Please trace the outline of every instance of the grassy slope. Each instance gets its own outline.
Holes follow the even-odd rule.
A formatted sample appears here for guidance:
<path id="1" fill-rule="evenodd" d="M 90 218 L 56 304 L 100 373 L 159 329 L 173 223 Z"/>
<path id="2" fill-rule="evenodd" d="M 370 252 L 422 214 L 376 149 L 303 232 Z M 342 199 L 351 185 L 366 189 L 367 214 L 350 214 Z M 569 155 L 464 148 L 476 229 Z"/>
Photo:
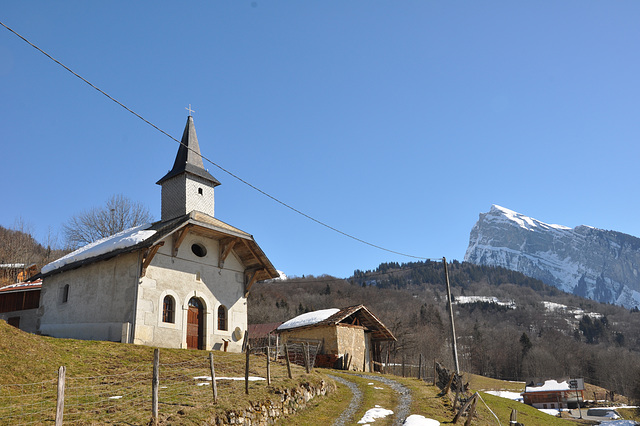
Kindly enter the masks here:
<path id="1" fill-rule="evenodd" d="M 98 380 L 98 387 L 87 392 L 95 394 L 104 391 L 106 395 L 121 395 L 124 389 L 132 394 L 141 394 L 146 399 L 150 398 L 150 378 L 154 349 L 150 347 L 98 341 L 86 341 L 67 339 L 58 339 L 24 333 L 0 320 L 0 385 L 37 383 L 48 381 L 55 381 L 59 366 L 66 366 L 67 386 L 86 377 L 109 376 Z M 193 377 L 201 375 L 210 375 L 208 368 L 208 352 L 194 350 L 160 349 L 160 381 L 162 386 L 164 378 L 173 375 L 183 374 L 182 383 L 177 382 L 175 396 L 168 396 L 170 389 L 165 390 L 161 387 L 160 418 L 169 424 L 200 424 L 214 415 L 229 409 L 239 409 L 257 401 L 280 400 L 279 389 L 293 388 L 300 383 L 310 382 L 317 383 L 327 378 L 315 371 L 307 375 L 299 366 L 292 366 L 294 379 L 288 379 L 285 365 L 278 363 L 271 364 L 272 386 L 267 386 L 266 382 L 250 382 L 250 396 L 245 395 L 243 381 L 230 382 L 226 381 L 220 382 L 218 404 L 213 406 L 211 386 L 196 387 Z M 77 409 L 73 414 L 73 408 L 65 409 L 71 413 L 74 422 L 81 424 L 120 415 L 134 424 L 145 424 L 149 418 L 147 401 L 140 410 L 125 404 L 118 406 L 106 407 L 91 405 Z M 225 376 L 244 377 L 245 355 L 220 352 L 213 352 L 217 377 Z M 266 360 L 264 356 L 252 355 L 250 375 L 266 377 Z M 113 376 L 133 371 L 141 372 L 131 383 L 120 383 L 110 392 L 109 387 L 115 380 Z M 10 400 L 0 393 L 0 417 L 11 411 Z M 68 389 L 66 393 L 69 398 L 73 390 Z M 45 410 L 50 411 L 50 404 Z"/>
<path id="2" fill-rule="evenodd" d="M 23 333 L 0 320 L 0 384 L 32 383 L 56 379 L 58 366 L 67 366 L 67 378 L 109 375 L 128 372 L 135 369 L 149 370 L 153 356 L 153 347 L 94 341 L 83 341 L 67 339 L 57 339 Z M 219 403 L 214 406 L 210 401 L 210 387 L 200 389 L 205 398 L 195 395 L 189 404 L 161 405 L 161 418 L 165 423 L 180 424 L 200 424 L 211 417 L 213 413 L 244 406 L 249 402 L 280 398 L 273 392 L 277 389 L 290 388 L 301 382 L 327 380 L 321 369 L 307 376 L 300 367 L 294 366 L 294 381 L 286 378 L 286 367 L 277 363 L 272 365 L 273 386 L 268 386 L 263 382 L 252 383 L 250 397 L 245 396 L 243 382 L 226 383 L 221 385 Z M 411 413 L 435 419 L 443 423 L 449 423 L 454 415 L 450 398 L 441 396 L 438 389 L 415 379 L 392 377 L 410 388 L 413 396 Z M 344 386 L 339 386 L 338 391 L 327 397 L 314 400 L 309 408 L 296 415 L 283 420 L 280 424 L 329 424 L 345 409 L 351 398 L 350 392 Z M 568 424 L 568 420 L 551 417 L 523 404 L 482 393 L 483 399 L 503 422 L 507 422 L 512 409 L 519 411 L 518 420 L 528 426 L 543 425 Z M 364 400 L 362 408 L 354 415 L 356 421 L 375 404 L 388 408 L 395 404 L 396 395 L 385 386 L 385 390 L 374 390 L 367 380 L 355 379 L 363 392 Z M 240 376 L 244 374 L 245 355 L 214 352 L 217 375 L 229 375 Z M 161 364 L 171 364 L 197 361 L 206 366 L 207 351 L 161 349 Z M 522 391 L 523 384 L 496 380 L 470 375 L 471 389 Z M 478 406 L 478 418 L 473 424 L 494 424 L 495 418 L 481 402 Z M 253 356 L 251 375 L 265 376 L 264 356 Z M 76 423 L 95 421 L 102 413 L 90 412 L 74 417 Z M 149 418 L 143 413 L 139 418 L 131 419 L 131 424 L 144 424 Z M 149 384 L 143 382 L 144 393 L 148 390 Z M 382 425 L 388 420 L 376 421 Z"/>

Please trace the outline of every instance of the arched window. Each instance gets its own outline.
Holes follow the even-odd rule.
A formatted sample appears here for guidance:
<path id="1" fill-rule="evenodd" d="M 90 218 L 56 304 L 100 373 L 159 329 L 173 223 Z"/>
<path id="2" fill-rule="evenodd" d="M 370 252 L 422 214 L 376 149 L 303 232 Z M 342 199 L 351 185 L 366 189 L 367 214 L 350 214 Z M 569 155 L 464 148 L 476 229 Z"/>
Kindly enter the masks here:
<path id="1" fill-rule="evenodd" d="M 170 323 L 175 323 L 175 301 L 173 297 L 169 295 L 164 297 L 163 306 L 163 322 Z"/>
<path id="2" fill-rule="evenodd" d="M 221 305 L 218 309 L 218 330 L 221 331 L 226 331 L 228 330 L 227 317 L 227 310 L 225 306 Z"/>

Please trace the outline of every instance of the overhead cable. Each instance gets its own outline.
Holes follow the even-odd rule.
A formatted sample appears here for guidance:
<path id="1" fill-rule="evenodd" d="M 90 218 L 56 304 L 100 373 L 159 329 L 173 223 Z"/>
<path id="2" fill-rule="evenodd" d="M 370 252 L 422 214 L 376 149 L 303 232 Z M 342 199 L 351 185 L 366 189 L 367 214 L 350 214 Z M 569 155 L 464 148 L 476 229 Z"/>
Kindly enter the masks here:
<path id="1" fill-rule="evenodd" d="M 380 250 L 410 258 L 428 260 L 429 258 L 421 256 L 416 256 L 389 249 L 383 247 L 369 242 L 340 230 L 309 215 L 282 201 L 257 187 L 216 163 L 187 146 L 177 139 L 122 103 L 56 59 L 39 47 L 17 32 L 0 21 L 1 25 L 51 60 L 100 93 L 149 125 L 174 141 L 184 146 L 189 150 L 199 155 L 206 161 L 232 177 L 283 206 L 314 222 L 346 237 Z"/>

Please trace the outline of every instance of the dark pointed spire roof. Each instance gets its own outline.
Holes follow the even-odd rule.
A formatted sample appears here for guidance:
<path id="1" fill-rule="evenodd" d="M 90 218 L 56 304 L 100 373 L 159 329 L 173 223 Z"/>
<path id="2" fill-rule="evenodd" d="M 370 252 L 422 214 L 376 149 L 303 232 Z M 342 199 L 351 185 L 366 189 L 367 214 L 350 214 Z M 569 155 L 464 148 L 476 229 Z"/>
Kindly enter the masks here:
<path id="1" fill-rule="evenodd" d="M 200 177 L 212 183 L 214 187 L 220 185 L 220 182 L 216 179 L 204 168 L 197 137 L 192 116 L 189 116 L 183 134 L 173 167 L 166 175 L 156 183 L 160 185 L 167 180 L 182 173 L 190 173 Z"/>

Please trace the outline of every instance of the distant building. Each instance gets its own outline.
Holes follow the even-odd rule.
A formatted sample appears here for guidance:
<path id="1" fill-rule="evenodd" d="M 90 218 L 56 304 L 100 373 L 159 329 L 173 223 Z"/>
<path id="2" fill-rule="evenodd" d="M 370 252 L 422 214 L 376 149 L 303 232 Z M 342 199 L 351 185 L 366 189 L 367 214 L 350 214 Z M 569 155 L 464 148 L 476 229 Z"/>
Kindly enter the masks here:
<path id="1" fill-rule="evenodd" d="M 342 368 L 357 371 L 375 371 L 379 369 L 373 366 L 382 364 L 382 343 L 396 341 L 396 339 L 380 320 L 363 305 L 357 305 L 341 309 L 328 309 L 306 313 L 298 316 L 280 325 L 277 330 L 281 337 L 282 343 L 294 343 L 299 342 L 316 344 L 320 346 L 316 359 L 316 366 Z"/>
<path id="2" fill-rule="evenodd" d="M 0 288 L 0 319 L 5 320 L 8 324 L 28 332 L 34 333 L 37 329 L 36 315 L 39 304 L 42 280 L 26 283 L 25 282 L 13 284 Z"/>
<path id="3" fill-rule="evenodd" d="M 220 184 L 204 167 L 192 118 L 189 115 L 173 167 L 158 183 L 162 188 L 162 221 L 133 228 L 88 245 L 42 268 L 43 283 L 38 318 L 38 329 L 41 334 L 58 337 L 112 341 L 177 348 L 214 349 L 240 351 L 247 326 L 247 296 L 254 282 L 278 277 L 278 273 L 251 235 L 214 218 L 214 188 Z"/>
<path id="4" fill-rule="evenodd" d="M 0 285 L 7 284 L 12 284 L 29 280 L 30 278 L 38 273 L 37 265 L 34 263 L 29 265 L 21 263 L 12 263 L 8 264 L 0 264 Z"/>
<path id="5" fill-rule="evenodd" d="M 558 383 L 556 380 L 547 380 L 544 384 L 536 386 L 531 385 L 525 386 L 525 392 L 522 394 L 524 403 L 540 409 L 576 408 L 583 405 L 584 399 L 584 379 L 575 379 Z"/>

